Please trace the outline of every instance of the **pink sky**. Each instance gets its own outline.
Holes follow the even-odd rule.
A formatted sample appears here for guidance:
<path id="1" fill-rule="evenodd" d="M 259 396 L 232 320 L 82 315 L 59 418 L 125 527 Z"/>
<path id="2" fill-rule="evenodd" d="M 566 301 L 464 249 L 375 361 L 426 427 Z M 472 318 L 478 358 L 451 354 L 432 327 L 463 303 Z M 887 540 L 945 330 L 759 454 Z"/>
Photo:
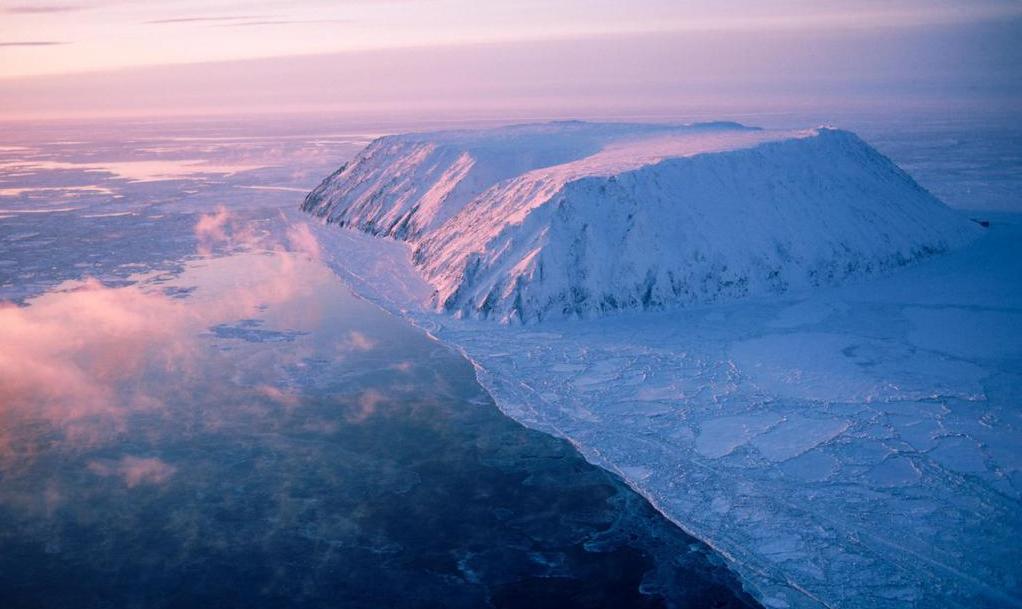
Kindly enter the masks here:
<path id="1" fill-rule="evenodd" d="M 755 99 L 762 105 L 816 104 L 829 100 L 877 102 L 882 97 L 913 100 L 975 98 L 1013 104 L 1018 99 L 1022 3 L 1006 0 L 936 1 L 925 0 L 857 1 L 647 0 L 627 3 L 607 0 L 476 2 L 465 0 L 250 0 L 167 0 L 145 3 L 122 0 L 0 0 L 0 104 L 5 118 L 117 115 L 211 114 L 290 111 L 395 112 L 479 111 L 537 113 L 559 109 L 604 112 L 626 107 L 639 112 L 682 103 L 709 105 Z"/>

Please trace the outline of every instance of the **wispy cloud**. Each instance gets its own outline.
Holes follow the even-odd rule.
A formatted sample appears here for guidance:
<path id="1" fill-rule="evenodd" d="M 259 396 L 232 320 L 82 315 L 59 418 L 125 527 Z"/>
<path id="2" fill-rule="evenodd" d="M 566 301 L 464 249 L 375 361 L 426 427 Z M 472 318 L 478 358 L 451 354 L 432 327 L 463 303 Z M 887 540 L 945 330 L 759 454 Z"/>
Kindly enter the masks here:
<path id="1" fill-rule="evenodd" d="M 213 23 L 262 19 L 267 17 L 263 15 L 241 15 L 237 16 L 192 16 L 158 19 L 142 22 L 145 24 L 158 24 L 162 25 L 194 23 Z"/>
<path id="2" fill-rule="evenodd" d="M 123 457 L 119 461 L 101 460 L 90 461 L 87 468 L 94 474 L 105 477 L 114 476 L 121 478 L 125 485 L 130 488 L 143 484 L 163 484 L 176 472 L 176 468 L 158 458 L 145 458 L 128 455 Z"/>
<path id="3" fill-rule="evenodd" d="M 311 258 L 318 260 L 321 256 L 321 248 L 318 240 L 312 232 L 307 223 L 298 223 L 289 226 L 286 235 L 287 245 L 291 251 L 304 253 Z"/>
<path id="4" fill-rule="evenodd" d="M 17 5 L 9 7 L 0 8 L 0 12 L 11 14 L 46 14 L 79 11 L 86 7 L 78 5 L 62 4 L 47 5 L 43 4 L 27 4 L 25 5 Z"/>
<path id="5" fill-rule="evenodd" d="M 379 391 L 375 389 L 368 389 L 360 394 L 355 400 L 348 412 L 346 413 L 345 418 L 349 423 L 362 423 L 375 414 L 379 406 L 387 401 L 387 397 Z"/>
<path id="6" fill-rule="evenodd" d="M 376 341 L 370 338 L 363 333 L 357 331 L 353 331 L 348 333 L 348 337 L 345 345 L 349 350 L 362 351 L 366 351 L 374 349 L 378 345 Z"/>
<path id="7" fill-rule="evenodd" d="M 194 228 L 194 232 L 197 243 L 197 253 L 203 256 L 207 256 L 220 247 L 227 250 L 238 248 L 258 248 L 275 249 L 278 244 L 267 240 L 268 235 L 254 230 L 252 225 L 239 219 L 221 204 L 215 212 L 201 215 Z M 296 233 L 296 238 L 302 236 Z M 311 257 L 314 252 L 308 252 Z"/>
<path id="8" fill-rule="evenodd" d="M 67 42 L 61 41 L 0 41 L 0 47 L 39 47 L 61 45 L 68 44 Z"/>
<path id="9" fill-rule="evenodd" d="M 36 454 L 40 442 L 51 442 L 51 435 L 21 434 L 29 426 L 47 424 L 73 447 L 101 446 L 125 431 L 135 414 L 162 416 L 169 393 L 164 384 L 141 381 L 167 374 L 177 382 L 195 382 L 204 374 L 231 374 L 223 367 L 199 365 L 210 356 L 202 332 L 213 326 L 258 315 L 265 307 L 307 297 L 314 287 L 296 280 L 294 266 L 300 260 L 277 246 L 267 255 L 254 257 L 250 264 L 253 280 L 241 282 L 195 307 L 144 285 L 108 287 L 93 279 L 63 283 L 60 288 L 37 297 L 24 307 L 0 300 L 0 469 Z M 212 239 L 221 235 L 236 244 L 247 231 L 232 225 L 231 217 L 223 213 L 210 215 L 198 232 Z M 279 391 L 259 389 L 256 393 L 288 408 L 296 399 Z M 352 350 L 371 348 L 371 339 L 351 335 Z"/>
<path id="10" fill-rule="evenodd" d="M 270 26 L 283 25 L 306 24 L 348 23 L 351 23 L 351 20 L 345 19 L 330 19 L 308 20 L 289 20 L 282 19 L 278 20 L 267 20 L 243 21 L 236 23 L 225 23 L 217 24 L 218 27 L 247 27 Z"/>
<path id="11" fill-rule="evenodd" d="M 234 28 L 305 24 L 351 23 L 349 19 L 326 18 L 322 19 L 293 19 L 281 18 L 265 15 L 238 15 L 232 16 L 223 15 L 219 16 L 192 16 L 156 19 L 143 22 L 145 24 L 162 25 L 185 24 L 208 24 L 213 27 Z"/>

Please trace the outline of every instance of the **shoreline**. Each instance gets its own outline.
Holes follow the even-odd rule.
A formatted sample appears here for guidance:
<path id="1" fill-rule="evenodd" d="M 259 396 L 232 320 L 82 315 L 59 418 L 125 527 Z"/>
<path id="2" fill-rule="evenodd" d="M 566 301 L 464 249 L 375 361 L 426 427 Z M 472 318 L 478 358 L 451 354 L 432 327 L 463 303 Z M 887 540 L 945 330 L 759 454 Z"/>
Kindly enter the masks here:
<path id="1" fill-rule="evenodd" d="M 874 327 L 877 321 L 870 305 L 855 294 L 865 285 L 890 299 L 906 314 L 929 310 L 926 303 L 934 299 L 933 306 L 965 311 L 961 315 L 973 315 L 956 302 L 961 294 L 970 290 L 947 288 L 931 294 L 928 286 L 922 293 L 923 302 L 901 302 L 898 291 L 903 281 L 913 280 L 920 286 L 940 285 L 943 271 L 952 269 L 966 277 L 978 268 L 973 265 L 1010 245 L 1018 215 L 984 214 L 999 217 L 998 236 L 984 239 L 959 251 L 867 283 L 828 290 L 822 295 L 798 294 L 772 302 L 751 302 L 752 308 L 765 310 L 731 328 L 727 316 L 740 320 L 751 311 L 748 303 L 631 316 L 624 322 L 593 323 L 585 321 L 510 328 L 489 323 L 450 319 L 441 314 L 427 311 L 417 304 L 428 288 L 417 277 L 409 276 L 410 261 L 406 260 L 407 250 L 403 244 L 328 225 L 319 225 L 313 229 L 324 234 L 325 261 L 359 297 L 418 328 L 447 348 L 453 349 L 473 365 L 477 382 L 491 397 L 502 413 L 526 427 L 547 433 L 569 441 L 586 461 L 616 476 L 681 530 L 704 543 L 728 561 L 729 568 L 737 574 L 747 591 L 768 607 L 899 606 L 903 603 L 937 599 L 952 606 L 964 606 L 984 600 L 1010 606 L 1022 605 L 1003 585 L 971 574 L 987 567 L 958 562 L 947 553 L 962 551 L 985 565 L 998 562 L 996 557 L 980 556 L 973 552 L 987 536 L 974 528 L 979 515 L 956 508 L 947 514 L 937 512 L 932 523 L 904 524 L 907 537 L 893 547 L 884 540 L 884 523 L 911 517 L 883 511 L 890 502 L 897 504 L 901 486 L 936 501 L 963 501 L 945 476 L 959 476 L 960 458 L 939 464 L 938 478 L 927 472 L 918 489 L 899 479 L 871 491 L 869 482 L 858 474 L 838 485 L 856 484 L 848 489 L 851 494 L 835 493 L 834 488 L 811 483 L 807 488 L 795 487 L 791 497 L 772 473 L 777 467 L 766 467 L 748 442 L 778 435 L 783 444 L 766 444 L 759 450 L 784 451 L 784 438 L 789 437 L 797 443 L 806 443 L 806 432 L 812 441 L 774 464 L 787 466 L 790 458 L 807 452 L 842 454 L 834 451 L 849 442 L 884 445 L 884 441 L 870 439 L 868 421 L 877 416 L 896 416 L 870 413 L 896 412 L 900 403 L 917 404 L 926 410 L 926 396 L 937 395 L 942 403 L 952 404 L 955 414 L 960 407 L 975 411 L 977 404 L 1000 411 L 1004 408 L 996 396 L 984 398 L 989 389 L 978 384 L 980 379 L 1003 374 L 1003 362 L 983 374 L 974 364 L 945 362 L 945 356 L 927 355 L 938 351 L 923 350 L 921 358 L 899 354 L 901 343 L 865 338 L 869 350 L 881 349 L 881 363 L 887 367 L 885 374 L 909 374 L 910 383 L 900 388 L 890 386 L 878 397 L 867 397 L 884 384 L 872 389 L 870 377 L 856 376 L 858 368 L 836 371 L 820 368 L 821 379 L 815 383 L 778 386 L 772 390 L 797 401 L 781 410 L 788 413 L 770 420 L 766 427 L 736 442 L 737 449 L 700 446 L 699 440 L 707 431 L 707 425 L 725 421 L 721 416 L 746 417 L 748 423 L 735 422 L 739 426 L 759 424 L 751 416 L 766 416 L 767 411 L 741 399 L 742 391 L 732 388 L 700 406 L 684 397 L 683 417 L 696 418 L 699 437 L 682 438 L 678 449 L 665 447 L 645 456 L 631 453 L 637 449 L 643 454 L 650 452 L 641 436 L 646 432 L 631 419 L 622 419 L 622 426 L 591 422 L 592 417 L 621 417 L 615 408 L 629 408 L 619 401 L 627 399 L 631 370 L 666 374 L 670 379 L 682 373 L 691 356 L 682 353 L 659 355 L 657 349 L 678 349 L 677 337 L 668 339 L 662 348 L 657 346 L 660 329 L 657 325 L 672 316 L 680 316 L 684 320 L 667 324 L 676 332 L 695 332 L 691 339 L 684 341 L 703 363 L 696 376 L 717 374 L 702 361 L 729 360 L 732 344 L 743 346 L 757 341 L 745 338 L 767 332 L 767 337 L 804 336 L 810 345 L 849 339 L 837 334 L 812 334 L 798 328 L 817 328 L 823 319 L 833 315 L 832 302 L 861 313 L 856 323 L 866 328 Z M 1012 529 L 1017 518 L 1004 511 L 1015 502 L 998 491 L 975 485 L 979 480 L 970 483 L 979 494 L 990 499 L 987 518 L 1003 522 L 1003 526 Z M 558 370 L 556 362 L 569 362 L 578 349 L 592 352 L 577 362 L 576 368 L 600 369 L 601 363 L 609 363 L 616 371 L 611 376 Z M 854 572 L 839 570 L 824 579 L 807 577 L 805 569 L 827 568 L 836 560 L 846 565 L 849 556 L 858 561 L 869 561 Z M 814 422 L 798 412 L 811 417 L 826 416 L 849 420 L 833 432 L 809 426 L 804 433 L 798 425 Z M 992 289 L 1014 293 L 1014 284 L 997 278 L 1006 273 L 1003 268 L 974 280 Z M 831 507 L 825 502 L 809 511 L 792 511 L 798 504 L 797 495 L 822 492 L 828 502 L 839 502 Z M 949 530 L 957 541 L 952 543 L 929 541 L 924 534 L 927 526 L 941 526 Z M 788 329 L 771 326 L 769 319 L 791 317 L 790 310 L 802 325 Z M 883 493 L 884 501 L 861 504 L 859 497 L 878 492 Z M 1011 549 L 1006 548 L 995 554 L 1003 555 L 999 572 L 1009 568 Z M 743 499 L 743 488 L 766 494 L 762 500 Z M 552 402 L 540 395 L 545 391 L 562 391 L 562 399 Z M 832 398 L 813 398 L 811 391 L 820 391 L 819 387 L 831 392 Z M 680 490 L 668 491 L 672 477 L 679 476 Z M 962 324 L 988 323 L 982 318 L 967 317 Z M 1011 428 L 999 431 L 1001 440 L 1010 442 Z M 906 453 L 911 460 L 930 459 L 925 451 L 917 455 Z M 741 387 L 750 383 L 744 372 L 735 381 Z M 768 349 L 786 349 L 782 343 L 767 342 Z M 849 520 L 854 511 L 868 509 L 859 519 Z M 611 331 L 616 338 L 595 339 L 605 331 Z M 633 345 L 633 355 L 620 354 L 627 344 Z M 725 513 L 716 513 L 718 500 L 724 500 Z M 777 546 L 783 554 L 773 555 L 765 548 Z M 819 359 L 826 365 L 832 356 L 822 352 Z M 612 393 L 592 395 L 593 386 Z M 642 418 L 646 402 L 641 402 L 636 418 Z M 904 335 L 904 325 L 896 325 L 893 330 Z M 883 351 L 896 347 L 894 359 Z M 942 582 L 939 594 L 930 584 Z M 871 532 L 869 522 L 876 520 L 877 530 Z M 687 378 L 683 375 L 674 382 L 685 384 Z M 586 385 L 569 389 L 573 381 Z M 880 326 L 891 324 L 881 315 Z M 878 464 L 874 468 L 878 473 L 887 466 Z M 658 404 L 671 399 L 653 397 Z M 697 483 L 701 478 L 708 482 L 705 488 Z M 686 513 L 696 518 L 691 523 L 685 517 Z M 847 350 L 843 342 L 833 348 Z M 851 535 L 850 542 L 842 541 L 844 535 Z M 534 386 L 517 382 L 524 378 Z M 720 535 L 705 534 L 701 532 L 718 531 Z M 852 466 L 852 471 L 860 471 L 862 466 Z M 731 338 L 719 339 L 720 332 Z M 837 372 L 843 375 L 827 380 Z M 954 433 L 952 426 L 943 433 Z M 628 425 L 635 429 L 629 436 Z M 593 411 L 588 405 L 604 410 Z M 832 531 L 821 538 L 822 531 Z M 806 310 L 799 309 L 805 305 L 812 305 Z M 680 426 L 688 430 L 691 423 Z M 823 313 L 816 311 L 825 304 Z M 650 391 L 657 390 L 653 381 Z M 749 327 L 760 329 L 750 333 Z M 673 469 L 684 464 L 681 471 Z M 499 364 L 496 370 L 489 364 Z M 1005 377 L 1002 382 L 1012 383 Z"/>

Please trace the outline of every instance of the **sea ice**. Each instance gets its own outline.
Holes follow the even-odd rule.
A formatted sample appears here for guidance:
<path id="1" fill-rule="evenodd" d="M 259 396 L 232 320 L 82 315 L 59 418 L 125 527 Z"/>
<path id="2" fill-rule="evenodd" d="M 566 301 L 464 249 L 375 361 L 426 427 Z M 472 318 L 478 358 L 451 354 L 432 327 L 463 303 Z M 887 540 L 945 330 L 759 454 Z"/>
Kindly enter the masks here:
<path id="1" fill-rule="evenodd" d="M 610 316 L 570 319 L 548 316 L 540 324 L 501 324 L 467 315 L 459 318 L 436 311 L 438 284 L 422 268 L 422 245 L 323 226 L 315 228 L 325 260 L 361 295 L 464 353 L 501 409 L 524 424 L 569 439 L 588 460 L 617 473 L 669 518 L 723 554 L 753 593 L 768 607 L 1022 607 L 1022 549 L 1011 541 L 1022 536 L 1022 414 L 1016 400 L 1022 389 L 1018 345 L 1022 345 L 1022 218 L 1000 214 L 977 241 L 942 209 L 939 214 L 884 219 L 886 233 L 922 238 L 931 219 L 965 240 L 954 238 L 957 249 L 896 271 L 886 266 L 868 283 L 855 278 L 838 287 L 822 284 L 713 305 L 640 311 L 624 308 Z M 734 179 L 748 158 L 723 155 L 699 179 Z M 877 216 L 858 208 L 855 230 L 870 244 Z M 516 251 L 532 251 L 515 241 L 520 225 L 506 224 L 507 246 Z M 872 154 L 856 145 L 850 148 L 871 164 Z M 863 185 L 856 196 L 868 198 L 878 193 Z M 833 175 L 819 174 L 824 191 Z M 898 199 L 887 199 L 885 207 L 898 207 Z M 466 268 L 454 265 L 451 278 Z"/>
<path id="2" fill-rule="evenodd" d="M 589 460 L 615 472 L 673 520 L 723 553 L 764 605 L 782 607 L 1020 606 L 1019 548 L 1004 541 L 1022 535 L 1022 417 L 1014 400 L 1022 389 L 1016 361 L 997 346 L 973 360 L 917 347 L 919 327 L 907 322 L 918 305 L 903 296 L 917 285 L 918 301 L 939 302 L 934 277 L 998 294 L 997 308 L 1021 310 L 1022 219 L 1007 216 L 973 246 L 870 283 L 867 297 L 859 284 L 785 299 L 718 305 L 714 314 L 700 308 L 541 324 L 542 330 L 455 318 L 434 312 L 428 305 L 431 288 L 416 271 L 407 245 L 344 230 L 316 227 L 327 261 L 363 296 L 463 352 L 476 366 L 478 377 L 506 413 L 528 425 L 570 439 Z M 838 391 L 800 391 L 784 365 L 754 366 L 772 352 L 778 359 L 839 383 Z M 813 332 L 797 330 L 775 343 L 762 342 L 778 330 L 774 322 L 793 308 L 837 311 L 811 320 Z M 1022 328 L 1005 325 L 1003 344 L 1022 344 Z M 744 360 L 733 355 L 751 343 L 761 357 Z M 846 355 L 848 345 L 883 345 Z M 954 334 L 957 328 L 932 328 L 933 332 Z"/>

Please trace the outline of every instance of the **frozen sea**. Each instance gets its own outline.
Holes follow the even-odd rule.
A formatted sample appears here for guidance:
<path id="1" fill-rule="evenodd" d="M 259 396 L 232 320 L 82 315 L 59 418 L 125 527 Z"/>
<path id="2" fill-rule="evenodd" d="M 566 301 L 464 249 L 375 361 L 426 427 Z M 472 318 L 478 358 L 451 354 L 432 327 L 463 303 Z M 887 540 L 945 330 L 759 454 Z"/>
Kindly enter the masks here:
<path id="1" fill-rule="evenodd" d="M 6 407 L 0 414 L 0 596 L 22 606 L 171 606 L 320 606 L 381 606 L 570 606 L 1019 606 L 1020 461 L 1019 242 L 1022 149 L 1019 129 L 966 116 L 953 121 L 862 121 L 847 123 L 950 205 L 995 223 L 985 246 L 868 287 L 600 325 L 571 324 L 524 331 L 453 324 L 413 310 L 414 285 L 401 292 L 382 278 L 401 275 L 401 261 L 305 222 L 295 211 L 305 193 L 377 134 L 405 129 L 394 125 L 325 127 L 321 121 L 21 125 L 0 145 L 0 298 L 4 299 L 0 380 Z M 472 364 L 398 319 L 402 316 L 471 357 Z M 352 295 L 338 276 L 394 315 L 389 316 Z"/>

